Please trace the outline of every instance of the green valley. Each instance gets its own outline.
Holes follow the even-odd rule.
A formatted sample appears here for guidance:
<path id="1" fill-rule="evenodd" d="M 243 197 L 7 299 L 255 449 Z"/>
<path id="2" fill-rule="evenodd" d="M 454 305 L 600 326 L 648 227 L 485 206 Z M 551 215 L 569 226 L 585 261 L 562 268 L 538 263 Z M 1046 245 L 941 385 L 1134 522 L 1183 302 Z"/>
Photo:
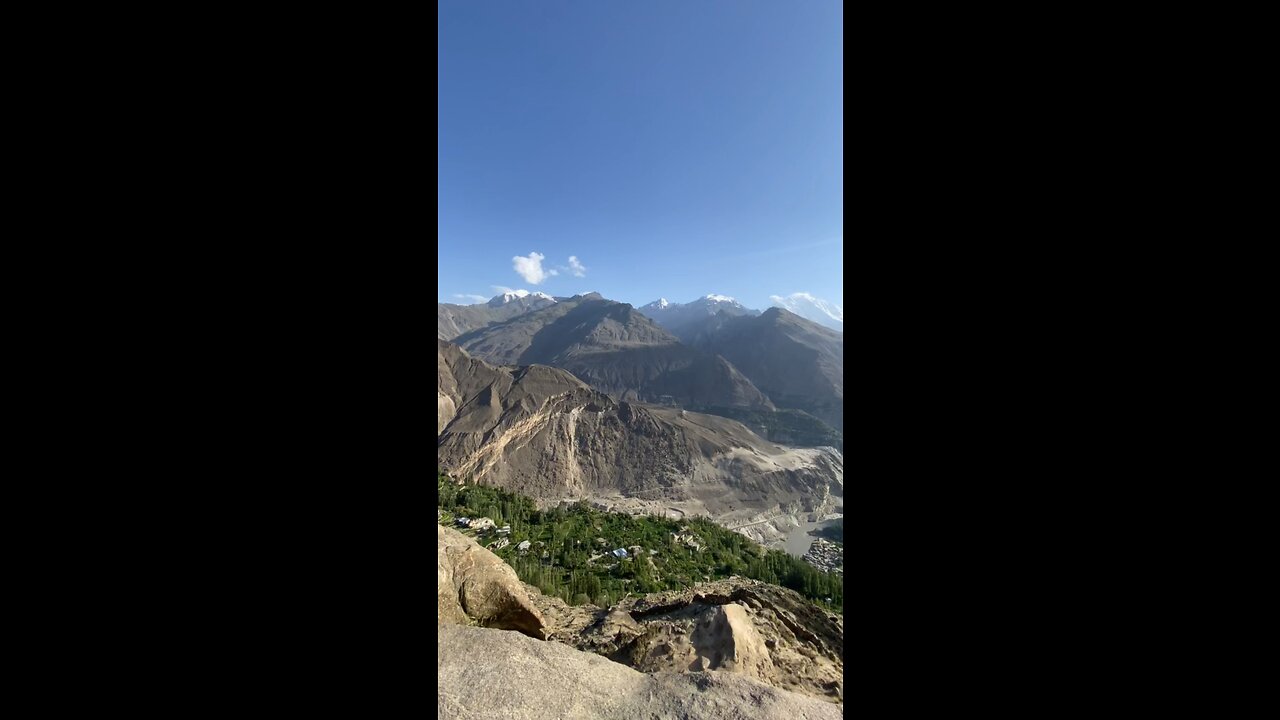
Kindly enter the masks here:
<path id="1" fill-rule="evenodd" d="M 582 503 L 540 511 L 531 499 L 493 487 L 463 483 L 438 472 L 438 521 L 475 537 L 515 569 L 521 580 L 574 605 L 590 603 L 606 608 L 626 596 L 692 587 L 694 583 L 718 580 L 736 575 L 791 588 L 825 609 L 843 612 L 843 583 L 841 575 L 828 574 L 785 552 L 770 550 L 741 535 L 705 519 L 678 520 L 604 512 Z M 492 519 L 498 528 L 478 531 L 457 526 L 459 517 Z M 497 531 L 509 524 L 510 534 Z"/>

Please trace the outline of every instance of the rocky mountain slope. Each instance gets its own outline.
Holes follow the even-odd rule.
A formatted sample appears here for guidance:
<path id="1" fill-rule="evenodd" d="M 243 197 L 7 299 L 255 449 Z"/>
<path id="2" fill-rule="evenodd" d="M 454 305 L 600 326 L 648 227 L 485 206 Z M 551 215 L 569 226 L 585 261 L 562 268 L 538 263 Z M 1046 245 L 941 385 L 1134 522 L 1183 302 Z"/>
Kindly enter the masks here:
<path id="1" fill-rule="evenodd" d="M 556 304 L 556 299 L 541 293 L 531 294 L 506 293 L 495 297 L 484 304 L 470 305 L 438 303 L 438 339 L 449 340 L 468 332 L 496 323 L 505 321 L 528 312 Z"/>
<path id="2" fill-rule="evenodd" d="M 715 316 L 686 329 L 695 345 L 710 353 L 715 353 L 731 362 L 779 407 L 805 411 L 838 430 L 843 430 L 843 334 L 779 308 L 772 308 L 757 317 L 735 317 Z"/>
<path id="3" fill-rule="evenodd" d="M 438 466 L 456 477 L 502 487 L 540 500 L 589 499 L 634 512 L 655 512 L 677 516 L 705 514 L 724 524 L 740 524 L 781 517 L 810 517 L 830 514 L 843 498 L 843 457 L 830 448 L 790 449 L 765 441 L 739 423 L 725 418 L 615 400 L 593 390 L 564 370 L 541 366 L 499 368 L 474 358 L 450 343 L 438 341 Z"/>
<path id="4" fill-rule="evenodd" d="M 693 593 L 672 593 L 631 600 L 609 609 L 558 607 L 512 580 L 512 570 L 465 536 L 438 525 L 438 717 L 463 719 L 495 716 L 517 718 L 709 718 L 820 719 L 841 717 L 843 622 L 773 586 L 735 581 L 705 587 Z"/>
<path id="5" fill-rule="evenodd" d="M 710 352 L 688 346 L 629 305 L 610 301 L 594 293 L 564 299 L 458 335 L 451 340 L 472 355 L 496 365 L 520 365 L 543 364 L 565 369 L 595 389 L 619 399 L 660 403 L 671 402 L 689 405 L 773 409 L 771 401 L 728 361 Z M 442 326 L 439 338 L 448 334 Z"/>
<path id="6" fill-rule="evenodd" d="M 703 670 L 723 670 L 743 674 L 779 688 L 835 702 L 843 702 L 843 617 L 828 614 L 793 591 L 758 581 L 736 578 L 678 592 L 659 593 L 625 600 L 607 609 L 591 605 L 571 606 L 557 598 L 544 596 L 528 584 L 529 598 L 545 619 L 544 632 L 549 639 L 604 656 L 644 672 Z"/>

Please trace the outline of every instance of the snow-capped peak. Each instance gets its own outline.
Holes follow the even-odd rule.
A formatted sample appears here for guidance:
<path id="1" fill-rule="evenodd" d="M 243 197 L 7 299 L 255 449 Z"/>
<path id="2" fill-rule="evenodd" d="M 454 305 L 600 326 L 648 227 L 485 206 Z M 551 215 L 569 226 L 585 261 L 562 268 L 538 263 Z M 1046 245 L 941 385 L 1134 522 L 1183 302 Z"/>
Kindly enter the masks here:
<path id="1" fill-rule="evenodd" d="M 722 302 L 737 303 L 734 298 L 722 295 L 714 294 L 707 294 L 704 299 L 714 302 Z"/>
<path id="2" fill-rule="evenodd" d="M 670 304 L 666 298 L 660 298 L 656 304 L 658 308 L 666 308 Z"/>
<path id="3" fill-rule="evenodd" d="M 806 292 L 799 292 L 785 297 L 774 295 L 769 297 L 775 306 L 781 307 L 795 314 L 833 329 L 843 331 L 843 310 L 841 306 L 835 304 L 816 297 Z"/>
<path id="4" fill-rule="evenodd" d="M 514 300 L 528 297 L 549 300 L 555 303 L 554 297 L 542 292 L 531 292 L 521 289 L 515 290 L 506 290 L 502 295 L 496 296 L 489 301 L 489 305 L 493 306 L 504 305 Z"/>

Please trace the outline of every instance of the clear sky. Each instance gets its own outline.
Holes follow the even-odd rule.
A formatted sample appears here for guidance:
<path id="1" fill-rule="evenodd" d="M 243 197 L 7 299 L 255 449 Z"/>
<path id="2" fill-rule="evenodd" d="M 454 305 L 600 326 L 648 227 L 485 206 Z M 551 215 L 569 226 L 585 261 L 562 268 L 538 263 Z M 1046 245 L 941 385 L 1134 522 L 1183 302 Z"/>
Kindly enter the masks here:
<path id="1" fill-rule="evenodd" d="M 840 0 L 440 0 L 438 4 L 438 300 L 466 304 L 504 287 L 567 296 L 590 290 L 638 306 L 661 297 L 681 303 L 712 292 L 733 296 L 751 308 L 767 308 L 770 296 L 806 292 L 843 306 L 843 14 Z"/>

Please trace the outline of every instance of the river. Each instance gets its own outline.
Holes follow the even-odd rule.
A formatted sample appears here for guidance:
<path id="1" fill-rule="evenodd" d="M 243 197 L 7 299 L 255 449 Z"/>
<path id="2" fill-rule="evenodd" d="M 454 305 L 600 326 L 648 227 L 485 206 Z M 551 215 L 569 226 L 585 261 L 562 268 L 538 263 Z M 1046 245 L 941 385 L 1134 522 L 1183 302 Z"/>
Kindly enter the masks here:
<path id="1" fill-rule="evenodd" d="M 797 557 L 803 557 L 808 551 L 812 543 L 818 537 L 807 533 L 821 527 L 842 525 L 843 519 L 836 519 L 820 522 L 809 522 L 803 523 L 796 529 L 787 535 L 784 548 L 787 553 Z"/>

